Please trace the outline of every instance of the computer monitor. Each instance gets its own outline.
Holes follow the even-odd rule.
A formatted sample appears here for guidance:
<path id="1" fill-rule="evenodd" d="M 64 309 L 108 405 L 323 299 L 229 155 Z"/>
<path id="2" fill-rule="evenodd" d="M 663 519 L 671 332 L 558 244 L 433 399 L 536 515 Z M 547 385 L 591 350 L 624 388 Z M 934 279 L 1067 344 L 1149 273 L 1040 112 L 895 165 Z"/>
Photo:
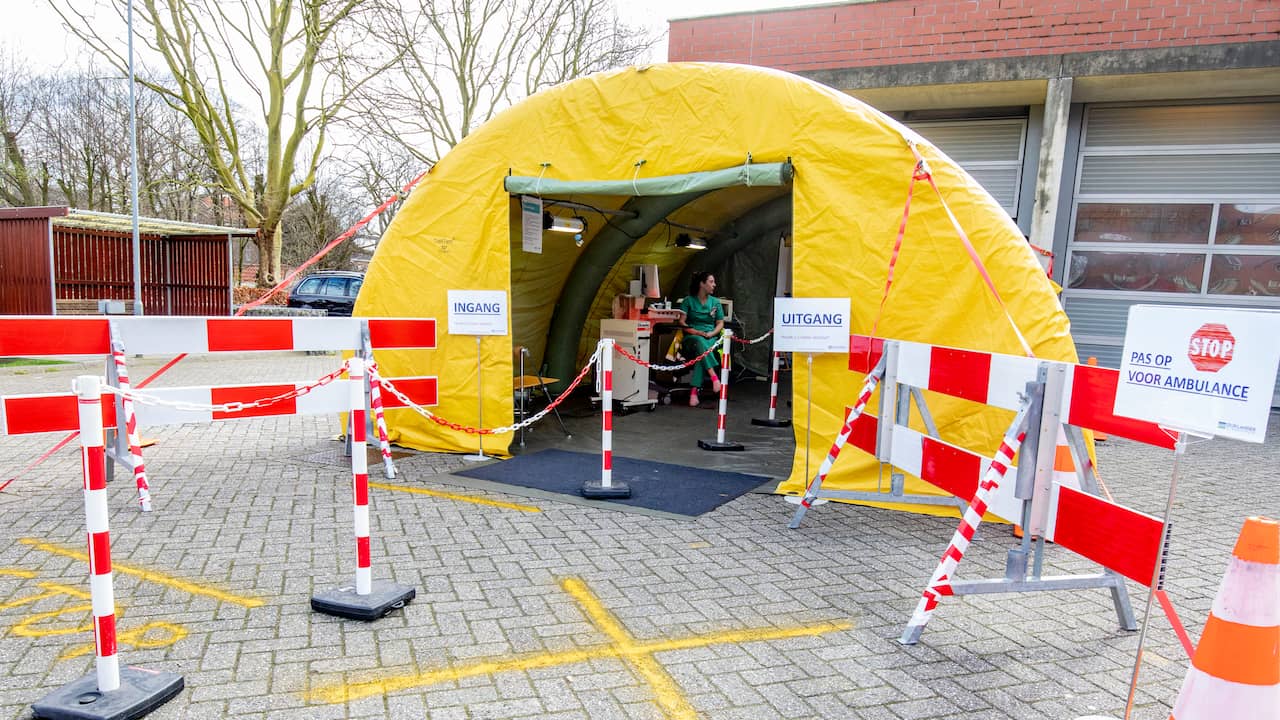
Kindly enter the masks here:
<path id="1" fill-rule="evenodd" d="M 660 299 L 662 296 L 660 291 L 657 264 L 643 264 L 637 266 L 636 274 L 639 280 L 641 280 L 642 290 L 641 294 L 645 297 L 653 299 Z"/>

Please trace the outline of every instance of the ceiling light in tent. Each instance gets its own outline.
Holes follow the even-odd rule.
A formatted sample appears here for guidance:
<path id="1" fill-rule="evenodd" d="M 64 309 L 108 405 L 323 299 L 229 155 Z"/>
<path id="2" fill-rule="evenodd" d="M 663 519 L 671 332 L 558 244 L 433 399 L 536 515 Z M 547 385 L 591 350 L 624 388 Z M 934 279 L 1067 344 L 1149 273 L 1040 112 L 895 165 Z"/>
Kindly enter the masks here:
<path id="1" fill-rule="evenodd" d="M 586 224 L 584 218 L 577 216 L 568 218 L 555 215 L 549 212 L 544 212 L 543 221 L 543 228 L 550 231 L 580 234 L 584 232 Z"/>
<path id="2" fill-rule="evenodd" d="M 698 238 L 690 236 L 688 233 L 681 233 L 675 239 L 676 246 L 693 250 L 705 250 L 707 246 L 705 238 Z"/>

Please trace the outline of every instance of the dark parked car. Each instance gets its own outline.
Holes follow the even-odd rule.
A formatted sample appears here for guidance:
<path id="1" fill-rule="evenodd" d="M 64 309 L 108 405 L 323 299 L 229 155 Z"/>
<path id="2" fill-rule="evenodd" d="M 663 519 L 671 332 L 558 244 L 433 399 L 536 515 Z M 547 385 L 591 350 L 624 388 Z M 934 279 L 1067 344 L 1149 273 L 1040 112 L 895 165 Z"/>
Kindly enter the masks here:
<path id="1" fill-rule="evenodd" d="M 357 296 L 362 285 L 364 277 L 362 273 L 346 271 L 319 271 L 304 278 L 289 291 L 288 307 L 321 309 L 331 316 L 350 316 Z"/>

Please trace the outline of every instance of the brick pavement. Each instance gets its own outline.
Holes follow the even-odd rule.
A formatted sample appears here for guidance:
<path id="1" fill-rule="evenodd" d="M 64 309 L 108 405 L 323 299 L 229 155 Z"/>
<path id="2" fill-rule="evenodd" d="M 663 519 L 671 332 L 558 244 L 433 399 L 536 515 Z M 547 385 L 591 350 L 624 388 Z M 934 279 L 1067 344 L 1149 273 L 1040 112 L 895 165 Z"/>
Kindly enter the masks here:
<path id="1" fill-rule="evenodd" d="M 260 604 L 251 608 L 120 571 L 115 574 L 121 633 L 148 629 L 120 650 L 124 663 L 180 672 L 188 687 L 153 718 L 654 718 L 674 716 L 660 709 L 651 673 L 664 674 L 699 717 L 717 720 L 771 718 L 1072 718 L 1090 713 L 1121 715 L 1137 634 L 1119 631 L 1105 591 L 948 598 L 916 647 L 895 642 L 956 522 L 837 504 L 817 508 L 798 532 L 785 529 L 792 507 L 769 495 L 748 494 L 698 519 L 675 520 L 476 489 L 444 473 L 463 465 L 459 457 L 419 454 L 398 461 L 400 483 L 536 505 L 543 512 L 529 513 L 430 496 L 374 491 L 374 576 L 414 585 L 419 597 L 403 611 L 368 625 L 310 613 L 311 593 L 351 581 L 350 483 L 328 418 L 283 418 L 147 430 L 160 443 L 146 452 L 156 510 L 145 517 L 133 508 L 128 481 L 110 485 L 113 558 L 119 564 L 211 587 Z M 89 633 L 69 631 L 88 622 L 87 602 L 49 587 L 87 588 L 84 563 L 57 551 L 84 547 L 77 455 L 69 448 L 0 494 L 0 716 L 27 718 L 31 701 L 92 669 Z M 1189 449 L 1175 507 L 1169 593 L 1195 637 L 1203 624 L 1244 515 L 1280 513 L 1280 458 L 1273 415 L 1271 441 L 1262 447 L 1218 440 Z M 656 652 L 654 667 L 597 652 L 611 641 L 562 583 L 578 577 L 636 643 L 848 621 L 852 628 L 809 636 L 684 647 Z M 1115 439 L 1099 447 L 1101 469 L 1117 499 L 1147 512 L 1160 513 L 1169 477 L 1170 453 Z M 236 359 L 192 358 L 175 367 L 165 385 L 309 378 L 333 368 L 334 357 L 281 354 Z M 1158 610 L 1153 616 L 1136 718 L 1164 719 L 1181 682 L 1186 660 Z M 589 657 L 573 664 L 488 672 L 330 703 L 323 694 L 338 688 L 476 664 L 577 651 Z M 998 577 L 1013 541 L 1003 527 L 985 526 L 961 568 L 965 577 Z M 64 389 L 81 367 L 0 370 L 0 393 Z M 0 438 L 0 477 L 5 478 L 54 443 L 55 437 Z M 1091 572 L 1090 563 L 1051 547 L 1045 573 Z M 130 360 L 142 378 L 160 359 Z M 1139 615 L 1146 595 L 1129 585 Z M 531 437 L 554 438 L 559 429 L 540 429 Z"/>

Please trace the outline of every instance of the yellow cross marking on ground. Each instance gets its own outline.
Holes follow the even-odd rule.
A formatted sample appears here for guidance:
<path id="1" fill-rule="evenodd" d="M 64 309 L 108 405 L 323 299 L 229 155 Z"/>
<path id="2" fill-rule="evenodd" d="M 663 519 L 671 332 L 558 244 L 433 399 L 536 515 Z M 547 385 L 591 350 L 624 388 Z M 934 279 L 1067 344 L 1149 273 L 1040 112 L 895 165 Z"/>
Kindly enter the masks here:
<path id="1" fill-rule="evenodd" d="M 305 699 L 333 703 L 344 702 L 405 689 L 420 687 L 477 676 L 582 663 L 592 659 L 616 658 L 628 663 L 653 689 L 656 701 L 666 717 L 676 720 L 695 720 L 699 716 L 673 679 L 654 657 L 655 653 L 723 644 L 756 642 L 817 635 L 850 629 L 853 623 L 833 622 L 804 627 L 753 629 L 703 634 L 667 640 L 645 641 L 634 639 L 580 579 L 568 578 L 561 581 L 561 587 L 579 603 L 590 622 L 610 639 L 610 643 L 584 648 L 479 661 L 471 664 L 436 669 L 356 683 L 340 683 L 316 687 L 304 695 Z"/>
<path id="2" fill-rule="evenodd" d="M 370 488 L 426 495 L 448 499 L 533 513 L 542 512 L 539 508 L 532 506 L 493 500 L 421 488 L 373 482 L 367 483 Z"/>
<path id="3" fill-rule="evenodd" d="M 113 572 L 136 576 L 142 579 L 164 585 L 193 594 L 211 597 L 217 600 L 240 605 L 247 608 L 253 608 L 265 604 L 262 600 L 233 594 L 210 586 L 199 584 L 164 574 L 157 571 L 143 569 L 113 562 L 112 567 Z M 74 558 L 88 562 L 89 557 L 86 553 L 50 543 L 44 543 L 34 538 L 23 538 L 18 541 L 42 551 Z"/>

